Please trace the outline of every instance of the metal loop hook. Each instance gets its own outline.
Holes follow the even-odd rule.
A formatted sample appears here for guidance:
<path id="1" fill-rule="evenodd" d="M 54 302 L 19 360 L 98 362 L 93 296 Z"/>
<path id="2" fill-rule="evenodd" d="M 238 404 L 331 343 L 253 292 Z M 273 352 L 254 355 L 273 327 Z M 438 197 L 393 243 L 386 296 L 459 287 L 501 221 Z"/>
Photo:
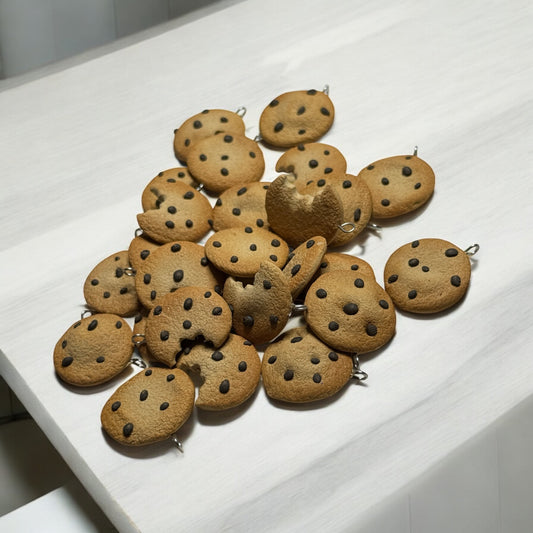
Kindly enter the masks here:
<path id="1" fill-rule="evenodd" d="M 83 319 L 89 316 L 93 315 L 93 311 L 91 310 L 84 310 L 81 314 L 81 319 Z"/>
<path id="2" fill-rule="evenodd" d="M 261 135 L 259 134 L 255 136 L 253 140 L 254 140 L 254 142 L 258 143 L 262 141 L 263 139 Z"/>
<path id="3" fill-rule="evenodd" d="M 369 229 L 377 232 L 381 232 L 383 228 L 379 225 L 372 222 L 368 222 L 366 227 Z"/>
<path id="4" fill-rule="evenodd" d="M 323 89 L 323 93 L 327 95 L 329 95 L 329 85 L 326 84 Z"/>
<path id="5" fill-rule="evenodd" d="M 128 276 L 134 276 L 136 275 L 136 271 L 133 267 L 129 266 L 131 267 L 125 267 L 123 270 L 124 274 Z"/>
<path id="6" fill-rule="evenodd" d="M 414 149 L 413 156 L 417 156 L 418 152 L 418 146 L 415 146 Z"/>
<path id="7" fill-rule="evenodd" d="M 368 374 L 362 370 L 361 371 L 359 360 L 357 355 L 353 355 L 352 357 L 353 363 L 353 368 L 350 377 L 351 379 L 355 379 L 359 381 L 363 381 L 367 379 L 368 378 Z"/>
<path id="8" fill-rule="evenodd" d="M 291 315 L 295 314 L 296 313 L 302 313 L 306 311 L 307 310 L 307 306 L 303 304 L 294 304 L 293 302 L 292 306 L 292 310 Z"/>
<path id="9" fill-rule="evenodd" d="M 349 222 L 345 222 L 337 226 L 342 232 L 347 233 L 353 233 L 356 229 L 356 225 L 353 223 Z"/>
<path id="10" fill-rule="evenodd" d="M 137 228 L 134 233 L 135 238 L 136 237 L 139 237 L 143 235 L 143 231 L 142 228 Z"/>
<path id="11" fill-rule="evenodd" d="M 204 190 L 204 186 L 205 188 L 204 184 L 202 184 L 200 183 L 196 188 L 196 190 L 200 192 L 200 191 Z"/>
<path id="12" fill-rule="evenodd" d="M 476 254 L 479 250 L 480 249 L 480 245 L 478 244 L 474 244 L 470 246 L 465 250 L 464 249 L 465 253 L 469 256 L 472 256 Z"/>
<path id="13" fill-rule="evenodd" d="M 133 335 L 131 340 L 134 345 L 134 346 L 138 347 L 144 344 L 145 344 L 145 335 L 140 333 L 137 333 Z"/>
<path id="14" fill-rule="evenodd" d="M 141 359 L 133 357 L 130 361 L 130 363 L 143 369 L 147 369 L 147 365 L 145 361 Z"/>
<path id="15" fill-rule="evenodd" d="M 184 453 L 183 447 L 181 442 L 176 435 L 172 435 L 171 439 L 174 443 L 178 450 L 182 453 Z"/>
<path id="16" fill-rule="evenodd" d="M 242 118 L 246 113 L 247 110 L 246 107 L 242 106 L 240 106 L 235 112 L 238 116 Z"/>

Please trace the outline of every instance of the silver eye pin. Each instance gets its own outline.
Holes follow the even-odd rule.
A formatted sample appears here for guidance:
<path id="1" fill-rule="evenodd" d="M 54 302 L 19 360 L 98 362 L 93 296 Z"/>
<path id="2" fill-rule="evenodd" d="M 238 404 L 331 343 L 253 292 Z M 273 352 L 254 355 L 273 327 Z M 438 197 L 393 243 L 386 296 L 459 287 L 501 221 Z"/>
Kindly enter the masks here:
<path id="1" fill-rule="evenodd" d="M 93 315 L 93 311 L 89 310 L 84 310 L 81 314 L 81 319 L 83 319 L 89 316 Z"/>
<path id="2" fill-rule="evenodd" d="M 132 357 L 132 358 L 130 361 L 131 364 L 139 367 L 143 369 L 147 369 L 147 365 L 145 361 L 137 357 Z"/>
<path id="3" fill-rule="evenodd" d="M 172 435 L 171 439 L 174 443 L 177 449 L 182 453 L 184 453 L 184 451 L 182 443 L 178 438 L 176 435 Z"/>
<path id="4" fill-rule="evenodd" d="M 352 372 L 350 376 L 351 379 L 354 379 L 358 381 L 363 381 L 367 379 L 368 378 L 368 374 L 362 370 L 361 371 L 359 359 L 357 355 L 358 354 L 353 354 L 352 357 L 353 363 L 353 367 Z"/>
<path id="5" fill-rule="evenodd" d="M 326 84 L 323 89 L 323 93 L 327 95 L 329 95 L 329 85 Z"/>
<path id="6" fill-rule="evenodd" d="M 480 247 L 480 245 L 478 244 L 474 244 L 470 246 L 465 250 L 463 251 L 469 256 L 473 256 L 479 251 Z"/>
<path id="7" fill-rule="evenodd" d="M 417 156 L 418 154 L 418 146 L 415 146 L 414 149 L 413 156 Z"/>
<path id="8" fill-rule="evenodd" d="M 293 303 L 292 305 L 291 316 L 293 316 L 297 314 L 301 314 L 305 312 L 307 310 L 307 306 L 303 304 L 295 304 Z"/>
<path id="9" fill-rule="evenodd" d="M 235 112 L 238 116 L 242 118 L 246 113 L 247 110 L 246 107 L 242 106 L 240 106 Z"/>
<path id="10" fill-rule="evenodd" d="M 137 333 L 132 336 L 132 342 L 136 348 L 137 347 L 142 346 L 144 343 L 145 345 L 145 335 L 140 333 Z"/>

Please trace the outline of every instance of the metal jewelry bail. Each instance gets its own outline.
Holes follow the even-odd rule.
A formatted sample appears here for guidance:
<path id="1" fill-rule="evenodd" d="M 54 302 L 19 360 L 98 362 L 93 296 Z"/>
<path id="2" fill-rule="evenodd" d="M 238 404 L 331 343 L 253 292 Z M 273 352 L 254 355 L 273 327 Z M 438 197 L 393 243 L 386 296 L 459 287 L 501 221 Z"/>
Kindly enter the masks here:
<path id="1" fill-rule="evenodd" d="M 323 93 L 327 95 L 329 95 L 329 85 L 326 84 L 323 89 Z"/>
<path id="2" fill-rule="evenodd" d="M 418 146 L 415 146 L 414 149 L 413 156 L 417 156 L 418 154 Z"/>
<path id="3" fill-rule="evenodd" d="M 246 107 L 242 106 L 240 106 L 235 112 L 238 116 L 242 118 L 246 113 L 247 110 Z"/>
<path id="4" fill-rule="evenodd" d="M 94 314 L 92 310 L 86 309 L 88 310 L 84 310 L 81 314 L 81 318 L 83 319 Z"/>
<path id="5" fill-rule="evenodd" d="M 184 450 L 181 442 L 176 435 L 172 435 L 171 439 L 174 443 L 177 449 L 182 453 L 184 453 Z"/>
<path id="6" fill-rule="evenodd" d="M 139 237 L 143 235 L 143 230 L 141 228 L 137 228 L 134 233 L 135 238 L 136 237 Z"/>
<path id="7" fill-rule="evenodd" d="M 258 134 L 253 138 L 254 142 L 258 143 L 262 141 L 263 139 L 261 135 L 259 134 Z"/>
<path id="8" fill-rule="evenodd" d="M 353 223 L 349 222 L 345 222 L 337 226 L 342 232 L 347 233 L 353 233 L 356 229 L 356 225 Z"/>
<path id="9" fill-rule="evenodd" d="M 303 304 L 294 304 L 293 302 L 291 312 L 291 316 L 295 316 L 293 315 L 298 314 L 304 313 L 307 309 L 307 306 Z"/>
<path id="10" fill-rule="evenodd" d="M 473 256 L 479 251 L 480 247 L 480 245 L 478 244 L 474 244 L 470 246 L 465 250 L 463 251 L 469 256 Z"/>
<path id="11" fill-rule="evenodd" d="M 372 222 L 368 222 L 366 226 L 369 230 L 375 231 L 378 233 L 380 233 L 381 232 L 383 228 L 379 225 Z"/>
<path id="12" fill-rule="evenodd" d="M 361 371 L 359 360 L 357 354 L 353 354 L 352 357 L 353 363 L 353 367 L 352 372 L 350 376 L 351 379 L 355 379 L 358 381 L 363 381 L 367 379 L 368 378 L 368 374 L 362 370 Z"/>
<path id="13" fill-rule="evenodd" d="M 200 183 L 196 188 L 196 190 L 200 192 L 200 191 L 204 190 L 204 184 L 202 184 Z"/>
<path id="14" fill-rule="evenodd" d="M 138 347 L 144 344 L 145 344 L 145 335 L 141 333 L 134 333 L 131 340 L 135 347 Z"/>
<path id="15" fill-rule="evenodd" d="M 136 270 L 132 267 L 131 266 L 123 269 L 124 274 L 128 276 L 135 276 L 136 274 Z"/>
<path id="16" fill-rule="evenodd" d="M 130 361 L 131 364 L 139 367 L 143 369 L 146 369 L 148 366 L 145 361 L 137 357 L 132 357 L 132 358 Z"/>

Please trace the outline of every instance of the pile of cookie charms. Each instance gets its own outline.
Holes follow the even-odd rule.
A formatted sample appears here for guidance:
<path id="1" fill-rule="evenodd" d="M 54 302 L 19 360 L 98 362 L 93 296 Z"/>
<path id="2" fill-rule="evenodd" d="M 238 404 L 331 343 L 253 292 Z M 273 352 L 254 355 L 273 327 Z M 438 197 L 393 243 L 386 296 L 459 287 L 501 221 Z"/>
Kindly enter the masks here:
<path id="1" fill-rule="evenodd" d="M 431 167 L 416 154 L 390 157 L 369 164 L 356 175 L 347 173 L 347 160 L 337 148 L 319 141 L 333 125 L 335 111 L 327 89 L 287 92 L 273 99 L 260 114 L 258 138 L 247 138 L 243 110 L 207 109 L 187 119 L 174 132 L 174 151 L 181 166 L 164 170 L 148 182 L 141 194 L 142 213 L 137 215 L 138 230 L 126 249 L 102 259 L 87 276 L 83 290 L 90 314 L 75 322 L 58 341 L 53 355 L 57 376 L 70 385 L 85 387 L 106 383 L 118 376 L 133 361 L 141 361 L 144 368 L 116 389 L 101 410 L 101 426 L 112 439 L 127 446 L 140 446 L 171 438 L 196 408 L 218 412 L 240 406 L 252 396 L 261 382 L 272 400 L 293 403 L 313 402 L 336 395 L 351 379 L 366 379 L 357 357 L 385 346 L 395 334 L 396 308 L 415 313 L 432 313 L 451 307 L 464 296 L 470 277 L 470 256 L 477 251 L 477 244 L 465 251 L 442 239 L 420 239 L 404 245 L 392 254 L 385 267 L 384 288 L 379 284 L 371 266 L 361 258 L 334 250 L 376 225 L 371 221 L 405 215 L 426 203 L 433 193 L 435 177 Z M 281 174 L 271 182 L 264 182 L 266 148 L 281 151 L 275 170 Z M 301 315 L 303 326 L 287 329 L 290 316 Z M 131 327 L 126 320 L 135 317 Z"/>

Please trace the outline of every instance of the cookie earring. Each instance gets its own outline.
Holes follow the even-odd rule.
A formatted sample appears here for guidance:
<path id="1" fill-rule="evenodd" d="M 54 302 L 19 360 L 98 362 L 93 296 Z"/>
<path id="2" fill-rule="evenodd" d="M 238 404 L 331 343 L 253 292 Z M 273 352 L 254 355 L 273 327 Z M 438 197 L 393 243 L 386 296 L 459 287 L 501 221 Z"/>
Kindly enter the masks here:
<path id="1" fill-rule="evenodd" d="M 67 383 L 81 387 L 88 387 L 108 382 L 122 372 L 132 361 L 133 348 L 132 337 L 132 331 L 128 323 L 120 316 L 108 313 L 96 314 L 87 311 L 82 314 L 81 319 L 73 324 L 61 337 L 55 347 L 53 355 L 54 368 L 58 376 Z"/>
<path id="2" fill-rule="evenodd" d="M 478 252 L 480 246 L 475 244 L 463 250 L 450 242 L 442 239 L 428 238 L 413 241 L 402 246 L 392 253 L 385 265 L 384 274 L 385 289 L 397 307 L 402 310 L 414 313 L 427 314 L 436 313 L 452 307 L 463 298 L 469 286 L 471 271 L 471 262 L 470 258 Z"/>

